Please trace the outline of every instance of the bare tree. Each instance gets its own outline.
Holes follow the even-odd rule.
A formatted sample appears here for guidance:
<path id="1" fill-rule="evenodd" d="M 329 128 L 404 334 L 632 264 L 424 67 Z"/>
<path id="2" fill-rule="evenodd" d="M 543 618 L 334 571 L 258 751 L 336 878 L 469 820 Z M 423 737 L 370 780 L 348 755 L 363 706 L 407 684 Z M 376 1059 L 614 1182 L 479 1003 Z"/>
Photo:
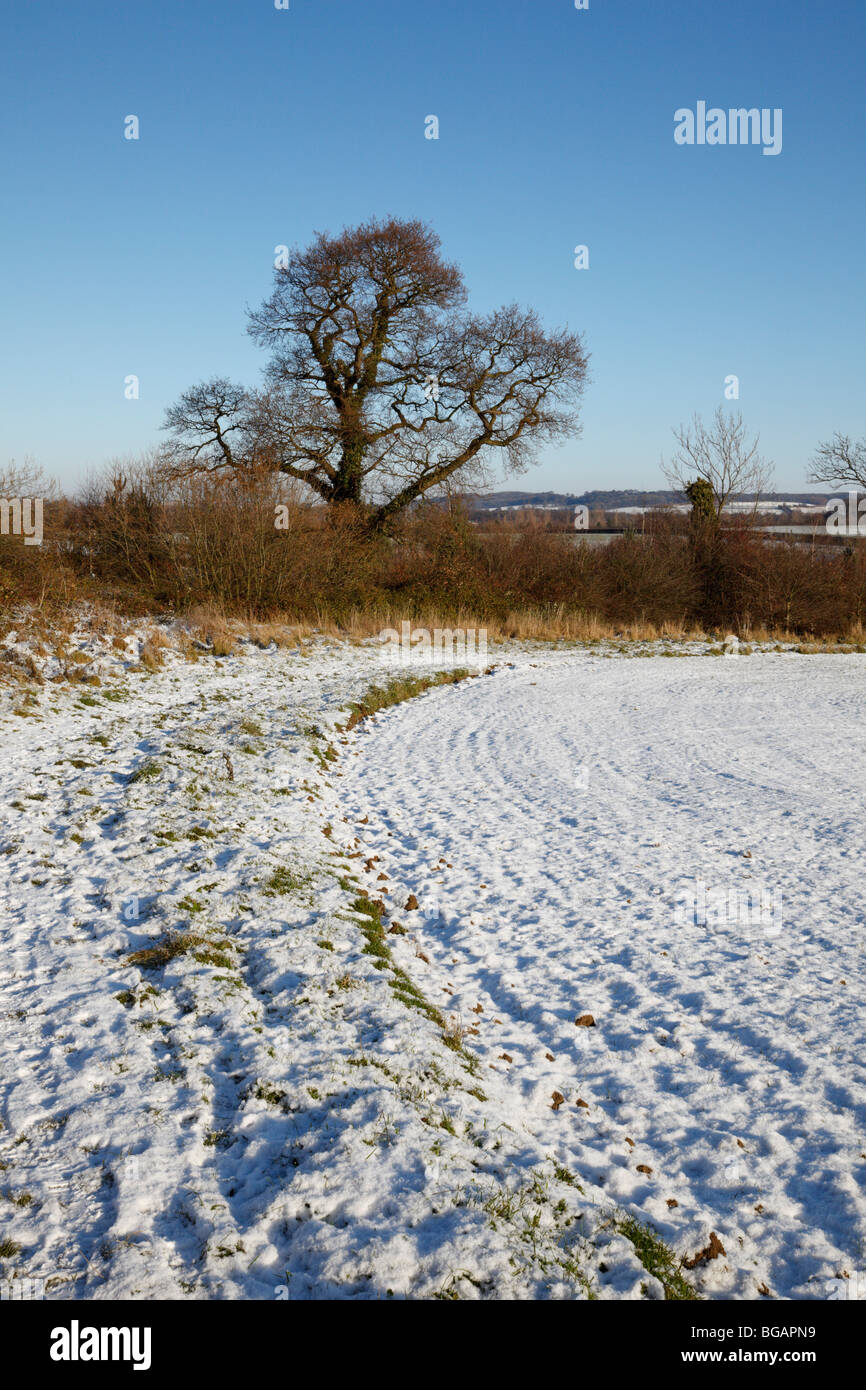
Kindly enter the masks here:
<path id="1" fill-rule="evenodd" d="M 836 432 L 830 441 L 820 444 L 812 460 L 809 478 L 811 482 L 848 484 L 856 488 L 866 489 L 866 438 L 854 442 L 849 436 Z"/>
<path id="2" fill-rule="evenodd" d="M 749 441 L 741 414 L 728 412 L 719 406 L 709 427 L 704 424 L 700 416 L 695 415 L 691 423 L 672 431 L 680 448 L 668 464 L 662 463 L 664 475 L 672 487 L 685 494 L 689 485 L 695 478 L 704 480 L 712 490 L 715 504 L 715 514 L 718 519 L 732 496 L 737 493 L 754 494 L 756 506 L 761 494 L 766 491 L 772 478 L 772 465 L 758 453 L 759 435 Z"/>
<path id="3" fill-rule="evenodd" d="M 171 442 L 164 453 L 170 470 L 175 476 L 186 476 L 225 468 L 238 469 L 250 456 L 250 402 L 245 388 L 221 377 L 216 377 L 188 389 L 165 413 L 164 427 L 172 433 Z"/>
<path id="4" fill-rule="evenodd" d="M 9 498 L 14 497 L 41 497 L 47 499 L 56 495 L 56 485 L 47 479 L 41 468 L 31 456 L 27 455 L 20 465 L 12 458 L 5 467 L 0 467 L 0 497 Z"/>
<path id="5" fill-rule="evenodd" d="M 336 238 L 320 233 L 306 250 L 295 251 L 286 267 L 277 269 L 274 292 L 249 318 L 252 337 L 271 352 L 264 389 L 247 393 L 220 379 L 192 388 L 167 414 L 174 466 L 194 471 L 267 465 L 305 484 L 326 502 L 364 505 L 375 527 L 459 472 L 464 483 L 481 481 L 485 462 L 496 452 L 511 472 L 525 468 L 542 442 L 578 431 L 577 409 L 586 382 L 587 360 L 580 337 L 566 330 L 545 333 L 535 312 L 509 305 L 483 317 L 463 311 L 466 294 L 460 269 L 441 260 L 439 237 L 422 222 L 390 219 L 345 230 Z"/>

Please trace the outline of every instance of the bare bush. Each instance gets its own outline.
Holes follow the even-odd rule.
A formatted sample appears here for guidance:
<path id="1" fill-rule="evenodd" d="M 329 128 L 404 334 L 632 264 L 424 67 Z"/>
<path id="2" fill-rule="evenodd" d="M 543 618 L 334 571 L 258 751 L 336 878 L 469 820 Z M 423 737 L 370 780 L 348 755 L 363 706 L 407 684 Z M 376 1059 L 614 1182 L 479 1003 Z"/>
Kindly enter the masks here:
<path id="1" fill-rule="evenodd" d="M 402 512 L 389 535 L 371 533 L 355 506 L 310 506 L 291 482 L 265 467 L 239 475 L 224 471 L 168 482 L 158 456 L 117 462 L 76 501 L 57 497 L 52 503 L 51 542 L 25 551 L 18 538 L 6 537 L 0 548 L 0 606 L 65 603 L 80 597 L 127 614 L 192 613 L 200 641 L 208 651 L 232 651 L 241 627 L 261 642 L 296 640 L 298 633 L 325 626 L 359 638 L 408 619 L 430 626 L 486 626 L 504 637 L 598 637 L 618 632 L 641 636 L 722 628 L 741 633 L 760 627 L 817 636 L 860 631 L 866 617 L 866 545 L 855 538 L 844 546 L 768 542 L 744 521 L 700 527 L 677 513 L 653 513 L 635 530 L 600 548 L 576 542 L 573 533 L 520 525 L 514 518 L 476 525 L 455 497 L 448 507 L 426 503 Z"/>

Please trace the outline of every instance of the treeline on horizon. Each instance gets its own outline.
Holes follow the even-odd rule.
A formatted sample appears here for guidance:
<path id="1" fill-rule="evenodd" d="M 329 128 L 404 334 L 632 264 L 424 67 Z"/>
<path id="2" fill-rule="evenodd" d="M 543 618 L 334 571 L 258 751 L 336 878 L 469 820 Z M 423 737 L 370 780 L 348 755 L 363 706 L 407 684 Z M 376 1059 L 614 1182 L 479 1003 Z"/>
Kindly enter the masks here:
<path id="1" fill-rule="evenodd" d="M 684 493 L 672 490 L 608 489 L 591 489 L 578 494 L 550 492 L 501 491 L 467 498 L 473 510 L 482 511 L 537 507 L 564 508 L 583 504 L 594 510 L 604 511 L 624 507 L 659 507 L 686 504 Z M 829 499 L 829 493 L 767 491 L 761 494 L 761 502 L 775 502 L 793 505 L 823 504 Z M 729 500 L 736 502 L 753 502 L 755 494 L 735 492 Z"/>
<path id="2" fill-rule="evenodd" d="M 220 475 L 167 484 L 156 469 L 141 465 L 93 485 L 79 498 L 56 497 L 46 503 L 44 544 L 27 546 L 19 536 L 0 536 L 0 613 L 9 618 L 28 604 L 42 610 L 91 600 L 128 615 L 183 614 L 198 604 L 217 604 L 227 615 L 344 624 L 361 615 L 416 619 L 434 612 L 449 621 L 470 614 L 475 622 L 505 623 L 517 613 L 532 616 L 537 633 L 556 635 L 595 624 L 615 629 L 647 626 L 674 631 L 786 632 L 802 636 L 858 638 L 866 613 L 866 544 L 857 538 L 834 548 L 765 541 L 745 520 L 732 515 L 721 528 L 694 515 L 656 511 L 641 519 L 641 532 L 627 533 L 602 548 L 583 545 L 545 525 L 526 526 L 505 515 L 474 525 L 465 502 L 454 496 L 446 507 L 426 502 L 398 516 L 387 533 L 372 534 L 354 508 L 306 506 L 272 472 L 238 479 Z"/>

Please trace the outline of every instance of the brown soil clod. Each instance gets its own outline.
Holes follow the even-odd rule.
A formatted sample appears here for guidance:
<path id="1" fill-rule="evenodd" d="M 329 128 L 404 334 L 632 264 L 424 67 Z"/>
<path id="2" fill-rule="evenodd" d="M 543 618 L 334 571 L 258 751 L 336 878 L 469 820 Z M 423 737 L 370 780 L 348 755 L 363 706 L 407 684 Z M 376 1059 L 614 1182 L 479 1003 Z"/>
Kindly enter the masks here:
<path id="1" fill-rule="evenodd" d="M 684 1267 L 691 1270 L 720 1256 L 726 1256 L 725 1249 L 716 1233 L 711 1231 L 708 1244 L 692 1258 L 683 1260 Z"/>

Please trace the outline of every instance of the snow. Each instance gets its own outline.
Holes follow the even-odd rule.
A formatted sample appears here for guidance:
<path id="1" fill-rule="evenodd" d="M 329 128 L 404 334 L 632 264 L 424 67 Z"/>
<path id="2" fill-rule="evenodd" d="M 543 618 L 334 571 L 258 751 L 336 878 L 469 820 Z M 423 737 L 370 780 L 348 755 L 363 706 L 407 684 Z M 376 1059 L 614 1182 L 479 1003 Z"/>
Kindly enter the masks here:
<path id="1" fill-rule="evenodd" d="M 699 643 L 629 659 L 604 644 L 594 649 L 493 648 L 494 672 L 426 693 L 341 733 L 349 700 L 390 675 L 375 647 L 323 641 L 190 662 L 171 650 L 157 672 L 135 671 L 136 633 L 125 646 L 80 641 L 100 663 L 101 686 L 43 684 L 0 701 L 4 764 L 0 904 L 0 1236 L 21 1248 L 0 1262 L 0 1279 L 43 1279 L 49 1298 L 663 1298 L 621 1227 L 625 1216 L 652 1223 L 677 1256 L 696 1256 L 714 1231 L 726 1252 L 686 1273 L 705 1298 L 826 1298 L 832 1281 L 865 1267 L 866 1076 L 860 1054 L 864 992 L 860 858 L 866 751 L 857 736 L 866 656 L 769 654 L 710 661 Z M 369 950 L 356 900 L 365 893 L 386 903 L 388 961 Z M 153 970 L 128 958 L 178 931 L 202 942 Z M 435 1008 L 414 1009 L 397 967 Z"/>

